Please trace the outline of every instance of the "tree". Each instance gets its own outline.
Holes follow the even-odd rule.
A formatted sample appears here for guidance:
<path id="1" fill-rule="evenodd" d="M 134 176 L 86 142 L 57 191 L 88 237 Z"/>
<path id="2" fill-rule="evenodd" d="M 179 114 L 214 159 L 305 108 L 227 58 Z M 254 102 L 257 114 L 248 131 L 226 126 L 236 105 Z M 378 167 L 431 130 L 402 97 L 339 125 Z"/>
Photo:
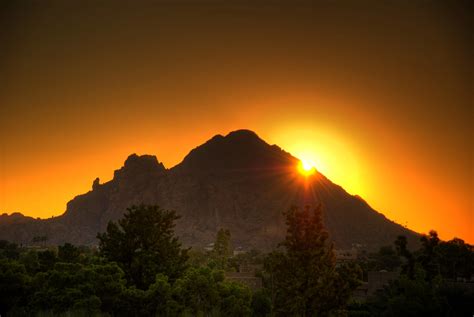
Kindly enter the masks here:
<path id="1" fill-rule="evenodd" d="M 75 262 L 79 259 L 80 253 L 78 248 L 73 245 L 69 243 L 65 243 L 63 246 L 59 246 L 58 249 L 58 257 L 59 261 L 63 262 L 67 262 L 71 263 Z"/>
<path id="2" fill-rule="evenodd" d="M 28 274 L 33 275 L 37 272 L 39 271 L 40 265 L 38 257 L 38 253 L 34 250 L 28 250 L 27 252 L 23 252 L 20 256 L 19 262 L 24 265 L 25 268 Z"/>
<path id="3" fill-rule="evenodd" d="M 455 238 L 446 242 L 441 242 L 436 248 L 439 260 L 440 270 L 443 277 L 455 280 L 459 277 L 469 279 L 474 275 L 474 246 L 465 243 L 462 239 Z"/>
<path id="4" fill-rule="evenodd" d="M 472 264 L 474 254 L 471 246 L 467 245 L 460 239 L 444 242 L 440 241 L 436 232 L 432 230 L 429 234 L 421 237 L 421 249 L 412 253 L 407 250 L 406 237 L 399 236 L 395 242 L 398 253 L 407 260 L 398 279 L 391 281 L 387 287 L 377 293 L 375 298 L 369 299 L 368 308 L 372 315 L 386 316 L 468 316 L 474 310 L 474 293 L 468 283 L 455 283 L 458 273 L 462 272 L 461 276 L 470 278 L 474 272 Z"/>
<path id="5" fill-rule="evenodd" d="M 29 289 L 30 279 L 27 274 L 24 266 L 16 261 L 13 261 L 5 259 L 0 259 L 0 315 L 3 316 L 14 307 L 21 305 L 23 301 L 26 301 L 26 297 Z"/>
<path id="6" fill-rule="evenodd" d="M 251 306 L 252 308 L 252 315 L 258 317 L 263 317 L 268 316 L 271 312 L 271 299 L 270 297 L 265 290 L 258 290 L 253 293 Z"/>
<path id="7" fill-rule="evenodd" d="M 308 206 L 301 210 L 296 207 L 290 208 L 286 213 L 287 234 L 285 240 L 281 245 L 285 248 L 285 252 L 275 253 L 271 256 L 272 261 L 267 261 L 267 266 L 274 271 L 270 273 L 273 281 L 275 294 L 274 306 L 276 315 L 316 316 L 325 316 L 343 309 L 350 296 L 352 291 L 358 284 L 358 272 L 345 266 L 341 271 L 336 268 L 333 247 L 328 240 L 328 234 L 323 228 L 321 207 L 311 210 Z"/>
<path id="8" fill-rule="evenodd" d="M 222 271 L 216 271 L 208 267 L 202 267 L 198 268 L 191 268 L 186 271 L 184 275 L 175 282 L 173 286 L 173 297 L 179 305 L 179 309 L 180 313 L 186 315 L 186 313 L 193 315 L 193 316 L 202 315 L 206 316 L 219 306 L 220 296 L 217 284 L 224 281 L 224 276 Z"/>
<path id="9" fill-rule="evenodd" d="M 384 270 L 393 271 L 400 266 L 401 263 L 400 258 L 397 253 L 393 248 L 392 246 L 384 246 L 379 249 L 379 251 L 374 255 L 375 261 L 375 265 L 374 270 Z"/>
<path id="10" fill-rule="evenodd" d="M 407 238 L 404 236 L 398 236 L 394 244 L 395 244 L 397 252 L 397 254 L 405 259 L 405 263 L 402 267 L 402 273 L 406 274 L 409 278 L 413 278 L 414 277 L 414 273 L 415 259 L 414 255 L 408 250 L 407 245 Z"/>
<path id="11" fill-rule="evenodd" d="M 53 268 L 57 260 L 56 253 L 52 250 L 45 250 L 37 253 L 39 262 L 39 270 L 44 272 L 49 270 Z"/>
<path id="12" fill-rule="evenodd" d="M 87 275 L 91 278 L 91 282 L 93 286 L 94 294 L 101 300 L 101 311 L 103 312 L 112 313 L 117 312 L 118 303 L 123 292 L 124 292 L 126 283 L 124 279 L 124 273 L 116 263 L 107 263 L 99 265 L 93 265 L 89 266 Z"/>
<path id="13" fill-rule="evenodd" d="M 162 274 L 157 274 L 155 281 L 150 287 L 148 291 L 148 295 L 150 299 L 150 309 L 151 315 L 157 316 L 158 315 L 165 315 L 167 316 L 172 314 L 176 304 L 172 298 L 172 287 L 169 283 L 168 278 Z"/>
<path id="14" fill-rule="evenodd" d="M 404 273 L 397 279 L 389 283 L 389 286 L 382 291 L 377 293 L 375 298 L 370 300 L 370 306 L 373 316 L 448 316 L 436 292 L 438 285 L 433 285 L 426 281 L 426 273 L 421 265 L 417 264 L 414 268 L 413 279 Z"/>
<path id="15" fill-rule="evenodd" d="M 212 257 L 215 262 L 217 268 L 219 269 L 226 270 L 228 265 L 229 258 L 232 256 L 231 239 L 231 235 L 230 231 L 221 228 L 217 234 L 212 253 Z"/>
<path id="16" fill-rule="evenodd" d="M 437 232 L 433 230 L 431 230 L 428 235 L 423 235 L 420 239 L 422 244 L 421 253 L 417 259 L 421 264 L 426 273 L 427 280 L 432 280 L 435 276 L 440 274 L 439 262 L 439 258 L 438 254 L 436 250 L 439 244 L 440 240 L 438 237 Z"/>
<path id="17" fill-rule="evenodd" d="M 196 267 L 205 266 L 208 264 L 209 260 L 209 256 L 207 251 L 200 249 L 194 248 L 192 248 L 188 250 L 188 254 L 189 258 L 188 261 L 189 266 Z"/>
<path id="18" fill-rule="evenodd" d="M 181 248 L 181 245 L 174 233 L 175 221 L 179 218 L 174 211 L 164 210 L 157 206 L 149 206 L 142 205 L 129 207 L 123 218 L 119 220 L 117 224 L 113 222 L 109 222 L 106 233 L 98 234 L 100 254 L 108 260 L 117 262 L 123 270 L 129 284 L 145 290 L 154 282 L 157 274 L 162 273 L 167 276 L 173 281 L 181 275 L 185 270 L 187 258 L 187 250 Z"/>
<path id="19" fill-rule="evenodd" d="M 175 316 L 174 311 L 175 306 L 171 297 L 171 286 L 168 281 L 168 278 L 162 274 L 157 274 L 154 284 L 151 284 L 148 290 L 137 289 L 133 286 L 128 288 L 124 288 L 122 293 L 116 296 L 111 297 L 117 302 L 114 305 L 113 316 Z"/>
<path id="20" fill-rule="evenodd" d="M 78 311 L 85 311 L 89 315 L 100 311 L 101 303 L 100 299 L 95 294 L 94 284 L 97 280 L 97 275 L 89 268 L 85 268 L 81 265 L 76 263 L 56 263 L 53 269 L 36 274 L 33 281 L 34 287 L 36 290 L 30 302 L 30 309 L 35 312 L 38 311 L 51 311 L 56 314 L 71 310 Z"/>
<path id="21" fill-rule="evenodd" d="M 173 284 L 172 301 L 168 301 L 168 310 L 173 309 L 174 314 L 180 316 L 231 316 L 251 316 L 251 291 L 247 286 L 225 280 L 223 271 L 206 267 L 192 268 L 187 269 L 184 275 Z"/>
<path id="22" fill-rule="evenodd" d="M 20 252 L 18 247 L 16 243 L 11 243 L 5 240 L 0 240 L 0 259 L 4 258 L 11 259 L 18 259 L 19 257 Z"/>
<path id="23" fill-rule="evenodd" d="M 232 317 L 242 317 L 251 315 L 251 306 L 252 294 L 250 289 L 245 285 L 233 282 L 225 281 L 219 284 L 219 292 L 221 299 L 221 304 L 220 311 L 221 315 Z"/>

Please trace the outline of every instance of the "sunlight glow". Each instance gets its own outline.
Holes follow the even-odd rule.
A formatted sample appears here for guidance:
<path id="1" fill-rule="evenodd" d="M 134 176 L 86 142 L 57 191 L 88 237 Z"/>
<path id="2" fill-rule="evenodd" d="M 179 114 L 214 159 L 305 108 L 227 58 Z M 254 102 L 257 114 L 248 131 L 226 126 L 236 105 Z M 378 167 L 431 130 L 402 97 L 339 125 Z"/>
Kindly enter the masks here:
<path id="1" fill-rule="evenodd" d="M 316 168 L 317 172 L 327 177 L 333 182 L 341 186 L 351 194 L 357 194 L 363 197 L 370 197 L 368 194 L 369 189 L 362 175 L 364 174 L 362 157 L 357 152 L 355 146 L 351 143 L 347 137 L 321 123 L 316 124 L 319 129 L 313 129 L 311 125 L 315 123 L 307 124 L 299 122 L 280 127 L 272 133 L 274 140 L 273 142 L 278 144 L 297 158 Z M 297 166 L 297 172 L 301 175 L 308 175 L 301 166 Z"/>
<path id="2" fill-rule="evenodd" d="M 314 165 L 315 164 L 310 161 L 305 159 L 303 159 L 299 161 L 297 168 L 299 172 L 300 173 L 305 176 L 309 176 L 315 173 L 316 171 L 316 169 Z"/>

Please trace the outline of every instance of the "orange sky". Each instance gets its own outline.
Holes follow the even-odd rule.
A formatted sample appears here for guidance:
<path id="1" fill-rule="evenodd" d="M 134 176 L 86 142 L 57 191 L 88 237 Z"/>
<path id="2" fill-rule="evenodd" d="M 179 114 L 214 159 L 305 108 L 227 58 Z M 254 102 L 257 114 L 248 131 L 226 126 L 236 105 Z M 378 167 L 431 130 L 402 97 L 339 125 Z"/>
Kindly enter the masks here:
<path id="1" fill-rule="evenodd" d="M 376 1 L 357 4 L 328 3 L 291 5 L 284 2 L 255 6 L 243 1 L 230 2 L 210 1 L 205 5 L 160 3 L 134 4 L 103 1 L 95 6 L 73 2 L 18 3 L 3 7 L 1 42 L 7 44 L 0 54 L 0 159 L 0 213 L 18 211 L 30 216 L 47 217 L 64 213 L 66 202 L 76 195 L 90 190 L 93 178 L 108 181 L 130 153 L 154 154 L 168 167 L 175 165 L 193 148 L 215 135 L 241 128 L 252 129 L 269 143 L 275 143 L 295 155 L 311 158 L 321 172 L 351 193 L 360 195 L 373 207 L 390 218 L 419 232 L 436 229 L 445 240 L 457 236 L 474 243 L 473 216 L 472 101 L 468 73 L 471 68 L 468 23 L 469 17 L 461 3 L 428 5 L 424 2 L 396 6 Z"/>

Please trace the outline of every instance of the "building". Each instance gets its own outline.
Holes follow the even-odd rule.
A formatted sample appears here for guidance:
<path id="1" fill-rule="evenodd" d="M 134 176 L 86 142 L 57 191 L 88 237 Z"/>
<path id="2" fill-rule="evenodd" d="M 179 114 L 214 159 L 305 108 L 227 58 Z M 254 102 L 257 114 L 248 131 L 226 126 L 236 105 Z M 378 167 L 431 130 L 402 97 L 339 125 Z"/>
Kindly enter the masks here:
<path id="1" fill-rule="evenodd" d="M 341 262 L 348 261 L 352 261 L 356 260 L 358 255 L 358 250 L 355 248 L 351 248 L 353 249 L 348 249 L 334 250 L 335 258 L 336 256 L 336 261 Z"/>
<path id="2" fill-rule="evenodd" d="M 262 278 L 255 276 L 256 272 L 262 269 L 261 265 L 240 264 L 238 272 L 226 272 L 225 277 L 227 280 L 243 284 L 255 291 L 260 289 L 263 287 Z"/>
<path id="3" fill-rule="evenodd" d="M 390 281 L 397 279 L 399 275 L 399 272 L 389 272 L 385 270 L 379 271 L 368 271 L 368 281 L 363 283 L 353 292 L 352 297 L 353 300 L 359 302 L 366 302 L 367 298 L 373 296 L 377 291 L 381 290 L 388 285 Z"/>

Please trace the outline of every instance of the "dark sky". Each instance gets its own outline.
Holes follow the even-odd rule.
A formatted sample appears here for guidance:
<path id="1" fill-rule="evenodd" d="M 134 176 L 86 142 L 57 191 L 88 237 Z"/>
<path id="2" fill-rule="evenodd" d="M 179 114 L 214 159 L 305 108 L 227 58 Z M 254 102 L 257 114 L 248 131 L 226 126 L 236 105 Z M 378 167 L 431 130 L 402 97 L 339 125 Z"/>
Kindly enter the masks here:
<path id="1" fill-rule="evenodd" d="M 472 3 L 467 1 L 177 1 L 1 1 L 0 9 L 0 212 L 20 211 L 26 214 L 45 217 L 62 213 L 67 200 L 89 189 L 91 181 L 97 176 L 106 181 L 131 152 L 155 154 L 168 168 L 178 163 L 189 150 L 216 134 L 239 128 L 251 128 L 269 142 L 276 143 L 295 154 L 308 153 L 322 172 L 352 193 L 361 195 L 373 206 L 391 218 L 420 231 L 436 228 L 447 239 L 457 234 L 473 241 L 473 188 Z"/>

